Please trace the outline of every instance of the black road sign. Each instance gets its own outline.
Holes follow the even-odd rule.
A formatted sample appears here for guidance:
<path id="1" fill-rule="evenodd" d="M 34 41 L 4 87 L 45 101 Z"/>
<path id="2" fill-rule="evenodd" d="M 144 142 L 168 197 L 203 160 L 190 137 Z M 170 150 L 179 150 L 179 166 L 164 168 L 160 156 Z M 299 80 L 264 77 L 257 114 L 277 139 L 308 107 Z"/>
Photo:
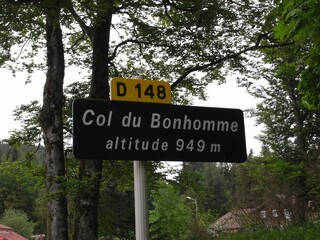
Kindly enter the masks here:
<path id="1" fill-rule="evenodd" d="M 244 121 L 243 112 L 238 109 L 233 109 L 181 106 L 162 104 L 82 99 L 76 99 L 73 104 L 73 153 L 76 158 L 81 159 L 131 160 L 154 160 L 177 161 L 222 162 L 245 162 L 247 157 L 246 152 Z"/>

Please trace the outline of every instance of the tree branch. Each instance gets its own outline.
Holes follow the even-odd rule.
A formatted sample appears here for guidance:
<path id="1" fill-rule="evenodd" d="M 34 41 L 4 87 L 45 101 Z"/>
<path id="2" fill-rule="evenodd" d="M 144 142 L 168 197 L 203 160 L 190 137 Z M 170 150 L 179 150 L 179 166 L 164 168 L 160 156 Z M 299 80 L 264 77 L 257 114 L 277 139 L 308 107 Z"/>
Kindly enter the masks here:
<path id="1" fill-rule="evenodd" d="M 127 39 L 129 40 L 126 40 L 118 44 L 115 48 L 112 54 L 108 59 L 109 62 L 113 60 L 116 57 L 118 50 L 120 47 L 129 43 L 135 43 L 141 45 L 142 42 L 141 42 L 137 40 L 131 39 Z"/>
<path id="2" fill-rule="evenodd" d="M 7 0 L 7 2 L 11 4 L 20 3 L 39 3 L 44 1 L 42 0 Z"/>
<path id="3" fill-rule="evenodd" d="M 183 8 L 178 6 L 174 1 L 170 2 L 170 0 L 165 0 L 163 1 L 165 5 L 168 5 L 180 11 L 194 12 L 195 10 L 196 9 L 190 8 Z"/>
<path id="4" fill-rule="evenodd" d="M 75 47 L 76 47 L 78 43 L 85 39 L 86 34 L 87 33 L 83 32 L 81 37 L 77 38 L 75 42 L 71 45 L 69 49 L 74 53 L 75 53 L 74 48 Z"/>
<path id="5" fill-rule="evenodd" d="M 70 12 L 76 21 L 79 25 L 83 32 L 87 34 L 90 39 L 92 40 L 92 35 L 93 35 L 92 31 L 93 32 L 91 28 L 87 26 L 83 20 L 81 18 L 76 12 L 73 6 L 72 1 L 69 1 L 68 8 Z"/>
<path id="6" fill-rule="evenodd" d="M 216 59 L 213 60 L 208 63 L 202 65 L 198 65 L 188 68 L 176 81 L 171 84 L 171 90 L 175 89 L 179 83 L 180 83 L 190 74 L 197 71 L 200 71 L 218 64 L 228 60 L 230 59 L 234 59 L 247 52 L 254 51 L 259 49 L 274 48 L 286 46 L 291 45 L 294 43 L 292 42 L 283 43 L 271 45 L 263 45 L 259 46 L 262 38 L 264 36 L 260 34 L 256 43 L 252 46 L 230 55 Z"/>
<path id="7" fill-rule="evenodd" d="M 139 45 L 140 49 L 142 49 L 142 44 L 151 45 L 159 47 L 165 47 L 169 48 L 174 46 L 170 45 L 160 44 L 156 44 L 153 42 L 142 41 L 134 39 L 128 39 L 122 42 L 117 45 L 116 46 L 111 56 L 108 58 L 109 62 L 113 60 L 116 56 L 119 48 L 129 43 L 135 43 Z"/>
<path id="8" fill-rule="evenodd" d="M 165 10 L 165 14 L 169 19 L 171 22 L 175 24 L 176 23 L 170 15 L 168 11 L 168 6 L 167 8 L 168 4 L 166 3 L 170 1 L 165 0 L 163 1 Z"/>

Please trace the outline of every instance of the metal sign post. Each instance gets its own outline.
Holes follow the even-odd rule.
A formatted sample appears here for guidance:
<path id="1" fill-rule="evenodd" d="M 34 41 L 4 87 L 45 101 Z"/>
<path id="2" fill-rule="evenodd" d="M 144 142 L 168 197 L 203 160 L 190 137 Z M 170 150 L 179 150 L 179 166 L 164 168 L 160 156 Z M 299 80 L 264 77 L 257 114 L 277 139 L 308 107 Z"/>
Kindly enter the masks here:
<path id="1" fill-rule="evenodd" d="M 146 162 L 144 161 L 134 161 L 134 188 L 135 210 L 135 222 L 136 240 L 148 240 L 149 238 L 149 229 L 148 212 L 148 208 L 147 185 L 147 177 Z"/>

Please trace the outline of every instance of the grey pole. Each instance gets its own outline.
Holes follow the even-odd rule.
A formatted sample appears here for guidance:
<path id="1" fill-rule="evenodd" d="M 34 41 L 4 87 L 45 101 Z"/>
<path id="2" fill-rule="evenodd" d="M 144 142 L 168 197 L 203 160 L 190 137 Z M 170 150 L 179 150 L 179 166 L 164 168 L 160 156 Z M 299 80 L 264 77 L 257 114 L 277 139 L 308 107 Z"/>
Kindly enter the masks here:
<path id="1" fill-rule="evenodd" d="M 196 220 L 198 223 L 198 205 L 197 200 L 189 196 L 186 197 L 186 198 L 192 201 L 194 201 L 195 205 L 195 212 Z"/>
<path id="2" fill-rule="evenodd" d="M 146 162 L 144 161 L 134 161 L 134 185 L 135 207 L 135 222 L 136 240 L 148 240 L 149 238 L 149 230 L 148 211 L 147 188 L 147 179 Z"/>

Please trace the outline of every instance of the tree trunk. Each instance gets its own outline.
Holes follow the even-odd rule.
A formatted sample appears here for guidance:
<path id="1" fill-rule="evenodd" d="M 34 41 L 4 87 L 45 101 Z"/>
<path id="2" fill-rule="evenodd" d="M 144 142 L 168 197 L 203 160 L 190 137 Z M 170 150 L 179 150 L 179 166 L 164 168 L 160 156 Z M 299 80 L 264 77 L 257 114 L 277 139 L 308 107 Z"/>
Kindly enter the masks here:
<path id="1" fill-rule="evenodd" d="M 38 119 L 43 131 L 45 148 L 45 160 L 47 168 L 46 175 L 46 186 L 49 197 L 48 205 L 47 232 L 47 240 L 61 240 L 68 239 L 67 203 L 65 194 L 65 190 L 62 184 L 62 180 L 65 175 L 65 165 L 63 143 L 63 123 L 62 110 L 64 102 L 63 91 L 64 69 L 65 69 L 64 60 L 64 52 L 62 40 L 62 32 L 60 26 L 60 15 L 61 5 L 60 1 L 44 2 L 46 15 L 46 30 L 47 52 L 47 72 L 46 81 L 43 94 L 43 106 Z"/>
<path id="2" fill-rule="evenodd" d="M 76 211 L 74 235 L 74 240 L 86 240 L 88 239 L 93 240 L 98 238 L 98 206 L 100 194 L 100 185 L 102 165 L 102 160 L 81 160 L 80 162 L 79 177 L 82 181 L 90 179 L 89 184 L 86 189 L 80 192 L 76 205 Z M 92 37 L 93 44 L 92 77 L 91 81 L 90 98 L 95 99 L 109 99 L 108 68 L 108 59 L 109 43 L 112 13 L 113 0 L 107 2 L 103 1 L 98 1 L 97 5 L 104 7 L 106 9 L 99 11 L 97 18 L 98 19 L 93 28 L 94 29 Z"/>
<path id="3" fill-rule="evenodd" d="M 301 175 L 295 184 L 294 209 L 293 213 L 294 217 L 296 223 L 300 224 L 306 222 L 306 215 L 308 202 L 308 198 L 307 193 L 308 193 L 308 189 L 306 181 L 306 171 L 307 163 L 306 165 L 307 155 L 307 137 L 305 133 L 305 121 L 308 114 L 301 104 L 301 97 L 297 91 L 298 86 L 295 79 L 289 79 L 287 82 L 289 96 L 291 100 L 294 118 L 295 122 L 296 136 L 296 150 L 293 161 L 297 164 L 301 164 L 301 162 L 305 162 L 302 171 L 303 171 Z"/>

